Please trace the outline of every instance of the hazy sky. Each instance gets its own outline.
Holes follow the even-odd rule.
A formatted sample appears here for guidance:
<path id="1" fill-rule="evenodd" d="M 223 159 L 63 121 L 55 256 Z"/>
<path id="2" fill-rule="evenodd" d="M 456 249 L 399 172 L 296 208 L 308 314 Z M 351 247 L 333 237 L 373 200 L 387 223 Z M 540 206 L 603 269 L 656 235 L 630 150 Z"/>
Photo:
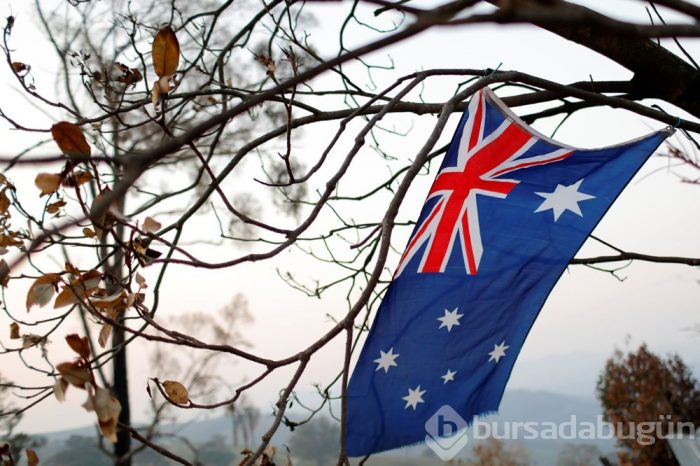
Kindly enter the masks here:
<path id="1" fill-rule="evenodd" d="M 676 351 L 698 368 L 698 337 L 685 329 L 699 322 L 700 272 L 683 265 L 653 265 L 636 263 L 618 273 L 625 280 L 582 266 L 573 266 L 562 276 L 531 332 L 514 371 L 508 388 L 566 389 L 577 365 L 604 359 L 616 347 L 635 347 L 644 340 L 658 352 Z M 213 311 L 226 304 L 236 292 L 245 292 L 256 321 L 245 331 L 247 339 L 265 356 L 278 357 L 294 354 L 334 324 L 325 314 L 340 317 L 345 308 L 342 292 L 330 293 L 321 300 L 308 299 L 286 286 L 276 275 L 274 268 L 304 270 L 310 279 L 318 269 L 304 262 L 301 254 L 282 255 L 274 264 L 250 264 L 238 269 L 215 272 L 174 268 L 163 287 L 161 313 L 175 314 L 194 310 Z M 599 55 L 536 28 L 479 26 L 468 29 L 431 31 L 410 42 L 372 55 L 374 61 L 387 63 L 390 55 L 400 72 L 449 67 L 515 69 L 564 83 L 594 79 L 629 79 L 630 73 Z M 697 207 L 700 187 L 681 183 L 664 159 L 651 159 L 612 207 L 594 234 L 625 250 L 652 254 L 700 257 L 700 218 Z M 661 124 L 630 113 L 604 108 L 575 114 L 556 135 L 556 140 L 580 147 L 596 147 L 623 142 L 661 128 Z M 39 86 L 51 87 L 51 61 L 44 55 L 47 45 L 32 28 L 33 16 L 25 11 L 27 1 L 14 1 L 0 8 L 3 16 L 8 16 L 10 7 L 17 20 L 13 37 L 17 58 L 31 64 Z M 45 431 L 90 424 L 93 417 L 77 408 L 83 395 L 72 394 L 63 406 L 51 399 L 26 415 L 21 427 L 27 431 Z M 328 381 L 336 372 L 342 356 L 342 342 L 335 341 L 318 354 L 298 388 L 301 392 L 313 390 L 311 383 Z M 154 376 L 140 352 L 130 351 L 133 413 L 138 420 L 146 408 L 146 378 Z M 319 23 L 312 30 L 311 40 L 321 44 L 335 43 L 338 26 L 338 4 L 310 5 Z M 47 119 L 5 90 L 1 107 L 19 111 L 35 126 L 50 126 Z M 283 371 L 261 385 L 254 400 L 262 406 L 271 406 L 289 371 Z M 419 180 L 401 213 L 406 218 L 417 215 L 431 179 Z M 614 1 L 606 3 L 619 15 L 644 21 L 646 17 L 642 2 Z M 4 155 L 9 155 L 32 139 L 9 130 L 7 124 L 0 122 Z M 259 369 L 240 364 L 227 366 L 227 378 L 234 383 L 258 374 Z M 310 153 L 320 150 L 328 134 L 306 132 L 301 145 Z M 24 379 L 22 367 L 3 358 L 1 371 L 18 381 Z M 393 154 L 413 158 L 416 146 L 395 138 Z M 33 189 L 32 174 L 16 172 L 9 175 L 18 186 Z M 595 244 L 586 244 L 579 257 L 608 251 Z M 535 125 L 541 132 L 549 133 L 559 120 L 553 119 Z M 423 123 L 417 118 L 412 137 L 419 138 L 429 127 Z M 700 44 L 696 39 L 683 42 L 695 56 L 700 56 Z M 576 393 L 592 395 L 595 381 L 591 375 L 588 387 L 582 385 Z M 23 303 L 25 289 L 8 290 L 11 298 Z M 453 89 L 426 89 L 427 95 L 445 95 Z M 448 139 L 456 124 L 456 118 L 444 133 Z M 682 116 L 678 110 L 664 103 L 665 110 Z M 0 78 L 8 82 L 8 71 L 2 67 Z M 156 269 L 142 272 L 149 279 L 155 276 Z M 358 183 L 364 183 L 362 173 L 353 174 Z M 381 213 L 382 205 L 364 206 Z M 395 74 L 386 73 L 377 79 L 391 79 Z M 0 328 L 7 329 L 6 317 L 1 318 Z M 81 330 L 76 323 L 64 332 Z M 357 44 L 365 39 L 357 28 Z M 546 373 L 547 361 L 551 361 L 552 372 Z M 678 135 L 671 142 L 684 143 Z"/>

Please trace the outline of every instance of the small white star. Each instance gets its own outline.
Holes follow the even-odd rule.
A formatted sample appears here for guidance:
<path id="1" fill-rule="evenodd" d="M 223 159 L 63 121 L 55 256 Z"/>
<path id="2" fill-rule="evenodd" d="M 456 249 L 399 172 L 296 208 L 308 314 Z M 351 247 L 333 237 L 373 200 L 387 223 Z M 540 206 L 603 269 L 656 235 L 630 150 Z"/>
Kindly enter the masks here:
<path id="1" fill-rule="evenodd" d="M 503 341 L 498 345 L 494 345 L 494 349 L 492 352 L 488 353 L 490 357 L 489 362 L 494 360 L 497 364 L 501 358 L 506 356 L 505 350 L 510 347 L 505 345 L 505 341 Z"/>
<path id="2" fill-rule="evenodd" d="M 444 310 L 445 314 L 443 317 L 436 318 L 442 323 L 439 328 L 447 327 L 448 332 L 450 332 L 453 326 L 460 325 L 459 319 L 464 315 L 462 314 L 458 314 L 458 308 L 456 308 L 452 311 Z"/>
<path id="3" fill-rule="evenodd" d="M 412 407 L 415 411 L 418 404 L 424 402 L 422 395 L 426 393 L 426 390 L 421 390 L 420 385 L 419 385 L 414 389 L 408 388 L 409 394 L 401 399 L 406 401 L 405 409 Z"/>
<path id="4" fill-rule="evenodd" d="M 550 193 L 536 192 L 537 195 L 545 199 L 539 207 L 533 213 L 545 211 L 551 209 L 553 212 L 555 223 L 563 213 L 568 210 L 582 217 L 583 215 L 578 204 L 579 202 L 596 198 L 594 196 L 578 191 L 583 180 L 582 179 L 569 186 L 565 186 L 558 184 L 554 191 Z"/>
<path id="5" fill-rule="evenodd" d="M 399 354 L 394 354 L 393 351 L 393 346 L 388 352 L 380 351 L 380 357 L 373 361 L 378 364 L 376 371 L 377 371 L 383 368 L 386 374 L 391 366 L 398 366 L 395 361 L 399 356 Z"/>
<path id="6" fill-rule="evenodd" d="M 452 371 L 448 369 L 445 375 L 441 376 L 441 377 L 444 381 L 443 383 L 445 384 L 450 381 L 454 381 L 454 376 L 456 375 L 457 371 Z"/>

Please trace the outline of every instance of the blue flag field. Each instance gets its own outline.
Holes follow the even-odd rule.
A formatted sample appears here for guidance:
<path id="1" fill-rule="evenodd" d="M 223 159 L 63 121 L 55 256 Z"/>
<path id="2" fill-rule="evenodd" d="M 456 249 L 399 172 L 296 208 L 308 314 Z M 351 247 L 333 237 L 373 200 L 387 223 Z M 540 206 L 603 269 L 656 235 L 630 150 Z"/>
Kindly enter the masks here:
<path id="1" fill-rule="evenodd" d="M 447 404 L 469 423 L 474 416 L 496 412 L 517 356 L 545 300 L 570 261 L 627 183 L 672 130 L 663 130 L 634 141 L 602 149 L 584 150 L 565 146 L 535 132 L 512 114 L 490 90 L 484 89 L 474 95 L 459 124 L 440 169 L 431 188 L 391 284 L 383 300 L 348 385 L 347 448 L 349 456 L 360 456 L 421 442 L 426 438 L 426 422 L 443 406 Z"/>

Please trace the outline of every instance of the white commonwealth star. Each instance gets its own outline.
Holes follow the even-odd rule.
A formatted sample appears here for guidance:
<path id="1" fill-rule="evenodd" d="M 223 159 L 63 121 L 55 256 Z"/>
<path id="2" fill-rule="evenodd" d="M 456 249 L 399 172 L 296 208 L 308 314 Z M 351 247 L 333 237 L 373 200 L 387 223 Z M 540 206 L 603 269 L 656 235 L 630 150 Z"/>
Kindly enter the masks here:
<path id="1" fill-rule="evenodd" d="M 448 332 L 452 331 L 452 327 L 456 325 L 460 325 L 459 319 L 464 315 L 462 314 L 458 314 L 458 308 L 456 308 L 452 311 L 444 310 L 445 314 L 443 317 L 436 318 L 442 323 L 439 328 L 447 327 Z"/>
<path id="2" fill-rule="evenodd" d="M 558 184 L 554 191 L 550 193 L 536 192 L 537 195 L 545 199 L 539 207 L 533 213 L 545 211 L 551 209 L 553 212 L 555 223 L 566 210 L 568 210 L 582 217 L 583 215 L 578 204 L 579 202 L 592 199 L 596 197 L 589 194 L 578 192 L 583 179 L 569 186 L 565 186 Z"/>
<path id="3" fill-rule="evenodd" d="M 510 347 L 505 345 L 505 341 L 502 341 L 499 345 L 494 345 L 494 349 L 492 352 L 488 353 L 490 357 L 489 362 L 494 360 L 497 364 L 500 359 L 506 355 L 505 350 Z"/>
<path id="4" fill-rule="evenodd" d="M 445 375 L 441 376 L 441 377 L 444 381 L 443 383 L 445 384 L 450 381 L 454 381 L 454 376 L 456 375 L 457 371 L 452 371 L 448 369 Z"/>
<path id="5" fill-rule="evenodd" d="M 408 388 L 408 395 L 402 398 L 406 403 L 405 409 L 408 409 L 409 406 L 416 410 L 417 405 L 420 403 L 425 403 L 421 396 L 426 393 L 426 390 L 421 390 L 420 385 L 419 385 L 414 389 Z"/>
<path id="6" fill-rule="evenodd" d="M 377 368 L 375 370 L 377 371 L 383 368 L 386 374 L 391 366 L 399 366 L 395 361 L 399 356 L 399 354 L 393 354 L 393 346 L 388 352 L 380 351 L 380 357 L 373 361 L 378 364 Z"/>

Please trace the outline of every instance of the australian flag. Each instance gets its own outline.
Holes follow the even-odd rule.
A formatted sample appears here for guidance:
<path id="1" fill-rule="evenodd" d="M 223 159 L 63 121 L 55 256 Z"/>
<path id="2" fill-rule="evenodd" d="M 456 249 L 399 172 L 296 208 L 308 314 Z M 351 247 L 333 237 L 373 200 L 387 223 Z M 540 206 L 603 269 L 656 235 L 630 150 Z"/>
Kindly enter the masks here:
<path id="1" fill-rule="evenodd" d="M 475 93 L 459 124 L 391 283 L 364 345 L 348 386 L 347 449 L 349 456 L 361 456 L 419 442 L 426 438 L 426 423 L 443 405 L 449 405 L 465 420 L 497 410 L 517 356 L 545 300 L 569 262 L 627 183 L 672 130 L 661 131 L 631 142 L 602 149 L 584 150 L 562 145 L 534 131 L 509 111 L 489 89 Z"/>

